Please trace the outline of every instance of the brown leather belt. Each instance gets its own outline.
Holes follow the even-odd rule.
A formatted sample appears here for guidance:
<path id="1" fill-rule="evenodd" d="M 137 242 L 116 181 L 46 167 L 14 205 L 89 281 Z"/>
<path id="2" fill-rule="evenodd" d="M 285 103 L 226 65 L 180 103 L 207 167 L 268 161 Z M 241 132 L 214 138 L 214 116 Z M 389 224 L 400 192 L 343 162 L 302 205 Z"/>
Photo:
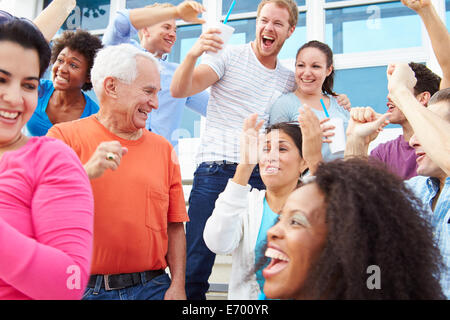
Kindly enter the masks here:
<path id="1" fill-rule="evenodd" d="M 95 288 L 96 282 L 98 277 L 102 277 L 102 283 L 101 288 L 104 288 L 106 290 L 110 290 L 121 289 L 133 286 L 141 283 L 145 283 L 151 281 L 152 279 L 165 273 L 165 270 L 152 270 L 148 271 L 132 273 L 117 274 L 105 275 L 91 275 L 88 283 L 87 287 L 91 288 Z"/>

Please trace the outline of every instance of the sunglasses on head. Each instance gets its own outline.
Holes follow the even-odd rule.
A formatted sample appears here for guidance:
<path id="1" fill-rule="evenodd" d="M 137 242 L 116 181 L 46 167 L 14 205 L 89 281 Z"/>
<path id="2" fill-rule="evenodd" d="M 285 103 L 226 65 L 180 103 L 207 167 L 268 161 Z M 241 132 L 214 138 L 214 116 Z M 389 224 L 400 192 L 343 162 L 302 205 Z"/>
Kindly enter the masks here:
<path id="1" fill-rule="evenodd" d="M 39 30 L 38 29 L 34 23 L 30 20 L 26 18 L 22 18 L 16 17 L 6 11 L 0 10 L 0 25 L 12 21 L 16 20 L 16 19 L 27 23 L 37 30 Z"/>

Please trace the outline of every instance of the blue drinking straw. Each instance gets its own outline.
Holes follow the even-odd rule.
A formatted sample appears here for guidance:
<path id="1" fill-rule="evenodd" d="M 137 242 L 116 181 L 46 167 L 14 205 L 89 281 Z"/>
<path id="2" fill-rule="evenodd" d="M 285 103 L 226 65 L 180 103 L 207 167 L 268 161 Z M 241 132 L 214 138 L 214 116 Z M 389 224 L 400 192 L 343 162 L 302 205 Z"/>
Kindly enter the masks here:
<path id="1" fill-rule="evenodd" d="M 226 24 L 233 9 L 236 2 L 236 0 L 233 0 L 233 1 L 229 9 L 225 19 L 223 23 Z"/>
<path id="2" fill-rule="evenodd" d="M 329 115 L 325 105 L 323 99 L 320 99 L 321 104 L 325 113 L 326 117 L 329 118 Z"/>

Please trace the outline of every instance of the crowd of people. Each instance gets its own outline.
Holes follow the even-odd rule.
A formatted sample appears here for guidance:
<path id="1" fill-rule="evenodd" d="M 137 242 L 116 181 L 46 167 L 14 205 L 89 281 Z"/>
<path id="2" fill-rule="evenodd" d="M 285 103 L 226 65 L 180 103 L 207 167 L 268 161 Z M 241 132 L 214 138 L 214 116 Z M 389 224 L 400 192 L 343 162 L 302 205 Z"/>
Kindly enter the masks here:
<path id="1" fill-rule="evenodd" d="M 54 36 L 76 4 L 76 0 L 54 0 L 33 22 L 0 10 L 0 299 L 169 300 L 205 300 L 216 254 L 233 254 L 228 299 L 450 299 L 450 35 L 430 0 L 401 0 L 404 5 L 417 12 L 425 25 L 442 72 L 442 78 L 420 63 L 396 63 L 388 66 L 388 110 L 381 115 L 369 107 L 352 107 L 347 95 L 333 92 L 334 76 L 333 53 L 327 44 L 314 40 L 300 45 L 295 58 L 295 73 L 282 65 L 277 57 L 285 41 L 294 33 L 299 11 L 294 0 L 261 0 L 258 6 L 254 41 L 241 45 L 224 45 L 217 28 L 209 28 L 197 40 L 180 65 L 166 61 L 176 40 L 176 19 L 202 24 L 203 5 L 195 1 L 184 1 L 176 6 L 165 3 L 116 12 L 101 39 L 81 29 Z M 198 153 L 192 189 L 186 208 L 176 150 L 183 107 L 187 106 L 207 118 Z M 389 122 L 402 126 L 402 135 L 368 152 L 370 144 Z M 329 123 L 330 118 L 340 118 L 346 133 L 345 151 L 340 153 L 330 150 L 337 129 Z M 219 55 L 197 62 L 204 53 L 221 51 Z M 85 92 L 93 87 L 98 105 Z M 52 80 L 42 79 L 50 63 Z M 369 282 L 369 270 L 375 270 L 375 284 Z"/>

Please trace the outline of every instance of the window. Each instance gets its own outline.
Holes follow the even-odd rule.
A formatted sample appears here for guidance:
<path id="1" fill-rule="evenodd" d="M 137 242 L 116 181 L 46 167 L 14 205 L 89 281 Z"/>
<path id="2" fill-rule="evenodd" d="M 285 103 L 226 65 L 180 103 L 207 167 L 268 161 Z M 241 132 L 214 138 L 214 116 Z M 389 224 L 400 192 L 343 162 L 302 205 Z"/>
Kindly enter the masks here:
<path id="1" fill-rule="evenodd" d="M 372 67 L 336 70 L 334 81 L 334 91 L 339 94 L 345 93 L 349 98 L 353 107 L 361 106 L 369 106 L 379 113 L 383 113 L 387 112 L 387 94 L 388 96 L 386 70 L 387 66 L 380 66 L 376 67 Z M 390 124 L 385 128 L 399 128 L 399 125 Z"/>
<path id="2" fill-rule="evenodd" d="M 399 2 L 392 2 L 373 5 L 356 6 L 332 9 L 326 10 L 326 42 L 332 49 L 334 53 L 351 53 L 367 51 L 374 51 L 414 47 L 418 47 L 422 45 L 422 34 L 420 17 L 415 12 L 404 6 Z"/>
<path id="3" fill-rule="evenodd" d="M 243 13 L 248 12 L 256 12 L 257 10 L 258 5 L 260 1 L 259 0 L 255 0 L 253 1 L 236 1 L 235 5 L 231 14 Z M 222 0 L 222 15 L 226 15 L 233 1 L 234 0 Z M 298 6 L 302 6 L 305 5 L 305 0 L 297 0 L 296 2 Z"/>
<path id="4" fill-rule="evenodd" d="M 182 0 L 168 0 L 158 1 L 138 0 L 127 0 L 126 3 L 126 8 L 131 9 L 144 7 L 153 3 L 159 2 L 160 3 L 170 3 L 174 5 L 177 5 L 184 1 Z M 197 1 L 200 2 L 202 1 Z"/>
<path id="5" fill-rule="evenodd" d="M 295 59 L 296 54 L 298 50 L 306 41 L 306 13 L 303 12 L 299 14 L 298 22 L 296 28 L 294 32 L 289 39 L 286 40 L 278 56 L 279 60 L 290 59 Z"/>
<path id="6" fill-rule="evenodd" d="M 179 26 L 177 29 L 177 40 L 174 45 L 170 54 L 169 55 L 169 61 L 178 63 L 182 61 L 185 57 L 187 53 L 195 42 L 196 42 L 202 31 L 202 27 L 199 25 L 191 25 L 189 26 Z M 201 116 L 197 113 L 187 108 L 184 108 L 180 128 L 189 131 L 191 137 L 199 137 L 199 128 L 196 128 L 196 122 L 198 127 L 199 125 Z"/>
<path id="7" fill-rule="evenodd" d="M 87 30 L 95 30 L 102 29 L 107 27 L 109 21 L 110 9 L 110 0 L 78 0 L 77 5 L 66 20 L 62 26 L 62 30 L 74 30 L 80 28 Z M 44 9 L 52 1 L 46 0 L 44 2 Z"/>

